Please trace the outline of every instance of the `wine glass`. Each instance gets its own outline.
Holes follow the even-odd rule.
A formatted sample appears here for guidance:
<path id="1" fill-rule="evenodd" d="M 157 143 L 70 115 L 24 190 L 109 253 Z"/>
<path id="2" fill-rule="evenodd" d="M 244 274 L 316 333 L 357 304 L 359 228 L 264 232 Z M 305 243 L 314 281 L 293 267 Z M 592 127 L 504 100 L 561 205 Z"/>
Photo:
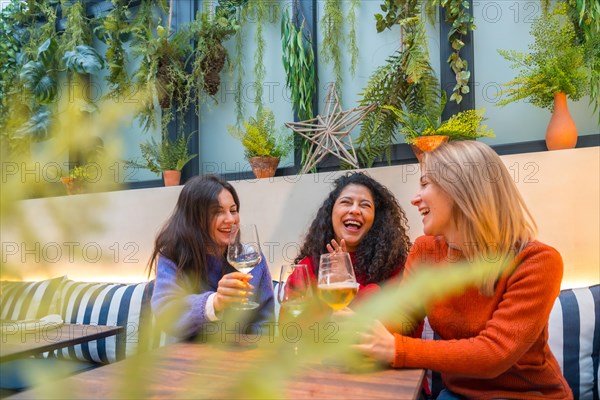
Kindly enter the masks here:
<path id="1" fill-rule="evenodd" d="M 247 224 L 243 225 L 235 224 L 231 228 L 227 253 L 227 261 L 237 270 L 246 274 L 250 273 L 254 267 L 260 263 L 262 259 L 261 250 L 256 225 L 252 224 Z M 259 304 L 253 301 L 247 300 L 238 304 L 231 307 L 238 310 L 249 310 L 257 308 Z"/>
<path id="2" fill-rule="evenodd" d="M 349 253 L 345 252 L 335 252 L 333 253 L 321 254 L 318 277 L 319 297 L 335 311 L 340 310 L 348 306 L 355 296 L 358 290 L 358 286 L 355 276 Z"/>
<path id="3" fill-rule="evenodd" d="M 298 318 L 306 308 L 307 304 L 312 298 L 312 292 L 310 278 L 308 272 L 307 266 L 302 264 L 283 265 L 280 274 L 280 283 L 278 286 L 278 298 L 283 312 L 293 318 Z"/>
<path id="4" fill-rule="evenodd" d="M 281 307 L 279 317 L 280 334 L 284 337 L 286 330 L 287 324 L 292 323 L 300 324 L 304 314 L 313 298 L 312 295 L 311 280 L 309 275 L 307 266 L 302 264 L 292 264 L 290 265 L 282 265 L 280 273 L 280 278 L 277 293 L 277 297 Z M 294 353 L 298 355 L 298 341 L 294 342 Z"/>

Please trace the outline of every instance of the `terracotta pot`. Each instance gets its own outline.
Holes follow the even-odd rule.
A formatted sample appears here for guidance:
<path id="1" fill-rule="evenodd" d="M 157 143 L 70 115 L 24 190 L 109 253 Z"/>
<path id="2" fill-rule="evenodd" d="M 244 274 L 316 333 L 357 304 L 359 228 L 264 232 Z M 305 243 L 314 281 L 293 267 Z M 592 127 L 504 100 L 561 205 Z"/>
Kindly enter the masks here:
<path id="1" fill-rule="evenodd" d="M 554 95 L 554 105 L 553 112 L 546 131 L 546 143 L 548 150 L 570 149 L 576 146 L 578 134 L 577 133 L 577 127 L 568 110 L 567 103 L 567 98 L 565 93 L 559 92 Z"/>
<path id="2" fill-rule="evenodd" d="M 276 172 L 277 167 L 279 163 L 279 158 L 269 157 L 253 157 L 248 160 L 251 166 L 254 174 L 256 178 L 269 178 L 274 176 Z"/>
<path id="3" fill-rule="evenodd" d="M 175 186 L 179 185 L 181 177 L 181 171 L 173 170 L 167 170 L 163 172 L 164 187 L 171 186 Z"/>
<path id="4" fill-rule="evenodd" d="M 84 192 L 84 190 L 82 182 L 75 179 L 71 177 L 61 177 L 60 179 L 63 184 L 65 187 L 67 194 L 72 195 L 76 194 L 80 194 Z"/>
<path id="5" fill-rule="evenodd" d="M 414 143 L 410 145 L 419 162 L 421 161 L 423 153 L 432 151 L 439 147 L 442 144 L 448 141 L 449 137 L 445 135 L 429 135 L 415 138 Z"/>

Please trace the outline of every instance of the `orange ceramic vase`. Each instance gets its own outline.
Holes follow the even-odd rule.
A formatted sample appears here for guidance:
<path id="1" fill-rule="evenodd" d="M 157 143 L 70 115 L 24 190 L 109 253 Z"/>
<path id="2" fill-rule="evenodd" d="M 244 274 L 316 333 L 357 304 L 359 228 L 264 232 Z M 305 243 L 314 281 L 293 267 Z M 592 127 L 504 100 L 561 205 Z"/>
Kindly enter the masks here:
<path id="1" fill-rule="evenodd" d="M 181 177 L 181 171 L 173 170 L 167 170 L 163 172 L 164 186 L 175 186 L 179 185 Z"/>
<path id="2" fill-rule="evenodd" d="M 575 147 L 577 142 L 577 130 L 576 125 L 569 112 L 567 106 L 567 98 L 565 93 L 559 92 L 554 95 L 554 105 L 553 112 L 546 131 L 546 142 L 548 150 L 570 149 Z"/>

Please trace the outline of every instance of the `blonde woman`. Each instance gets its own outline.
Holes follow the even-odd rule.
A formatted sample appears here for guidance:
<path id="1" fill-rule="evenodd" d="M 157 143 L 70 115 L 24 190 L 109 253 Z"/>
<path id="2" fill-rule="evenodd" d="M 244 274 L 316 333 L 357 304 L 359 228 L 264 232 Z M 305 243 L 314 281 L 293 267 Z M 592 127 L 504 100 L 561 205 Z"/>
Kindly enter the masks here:
<path id="1" fill-rule="evenodd" d="M 493 269 L 478 287 L 468 287 L 461 294 L 439 300 L 418 313 L 427 316 L 431 326 L 442 339 L 435 341 L 423 340 L 390 333 L 378 321 L 357 348 L 366 354 L 398 368 L 424 368 L 440 372 L 446 388 L 437 399 L 572 399 L 572 394 L 547 343 L 549 314 L 560 289 L 564 265 L 557 250 L 535 240 L 536 226 L 508 171 L 496 153 L 488 145 L 473 141 L 459 141 L 445 144 L 433 152 L 425 154 L 421 167 L 420 188 L 412 201 L 422 215 L 425 235 L 417 239 L 406 263 L 406 276 L 425 265 L 441 268 L 452 268 L 452 263 L 488 260 L 505 260 L 503 268 Z"/>

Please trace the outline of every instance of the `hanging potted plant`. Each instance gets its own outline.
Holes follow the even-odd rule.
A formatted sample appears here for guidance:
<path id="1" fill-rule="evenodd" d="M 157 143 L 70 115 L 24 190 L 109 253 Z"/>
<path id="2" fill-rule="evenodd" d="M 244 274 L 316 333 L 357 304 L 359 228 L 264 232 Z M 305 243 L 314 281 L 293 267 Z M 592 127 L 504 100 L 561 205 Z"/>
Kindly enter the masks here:
<path id="1" fill-rule="evenodd" d="M 501 93 L 509 96 L 497 104 L 502 106 L 512 102 L 527 98 L 536 106 L 553 110 L 553 114 L 546 132 L 546 143 L 549 150 L 575 148 L 577 141 L 577 131 L 576 126 L 567 108 L 567 97 L 576 101 L 587 94 L 589 78 L 584 57 L 584 46 L 576 44 L 574 26 L 566 14 L 566 4 L 558 4 L 550 14 L 539 18 L 532 24 L 531 33 L 535 42 L 529 46 L 530 52 L 526 53 L 514 51 L 498 50 L 503 57 L 512 62 L 512 68 L 519 68 L 519 73 L 516 78 L 503 85 L 508 88 Z"/>
<path id="2" fill-rule="evenodd" d="M 158 175 L 162 173 L 165 186 L 174 186 L 179 185 L 181 177 L 181 171 L 187 163 L 197 156 L 196 154 L 190 154 L 188 148 L 189 141 L 192 137 L 181 134 L 175 141 L 171 141 L 168 137 L 163 136 L 163 140 L 159 143 L 153 138 L 145 143 L 140 144 L 143 162 L 133 161 L 128 161 L 128 167 L 133 168 L 142 168 L 150 170 Z"/>
<path id="3" fill-rule="evenodd" d="M 416 113 L 390 106 L 385 106 L 381 108 L 391 111 L 396 118 L 400 125 L 400 133 L 404 135 L 406 144 L 410 144 L 420 162 L 423 153 L 434 150 L 442 144 L 448 141 L 461 140 L 472 140 L 483 137 L 495 137 L 493 131 L 484 124 L 484 110 L 467 110 L 459 112 L 443 122 L 441 117 L 446 103 L 445 93 L 441 92 L 437 107 L 426 107 L 422 113 Z"/>
<path id="4" fill-rule="evenodd" d="M 256 118 L 252 117 L 247 121 L 243 122 L 244 130 L 230 125 L 228 129 L 231 135 L 240 140 L 245 149 L 245 156 L 252 168 L 256 178 L 266 178 L 274 176 L 281 157 L 287 156 L 293 147 L 293 140 L 291 134 L 284 134 L 276 135 L 275 130 L 275 118 L 273 112 L 265 108 L 257 112 Z"/>

